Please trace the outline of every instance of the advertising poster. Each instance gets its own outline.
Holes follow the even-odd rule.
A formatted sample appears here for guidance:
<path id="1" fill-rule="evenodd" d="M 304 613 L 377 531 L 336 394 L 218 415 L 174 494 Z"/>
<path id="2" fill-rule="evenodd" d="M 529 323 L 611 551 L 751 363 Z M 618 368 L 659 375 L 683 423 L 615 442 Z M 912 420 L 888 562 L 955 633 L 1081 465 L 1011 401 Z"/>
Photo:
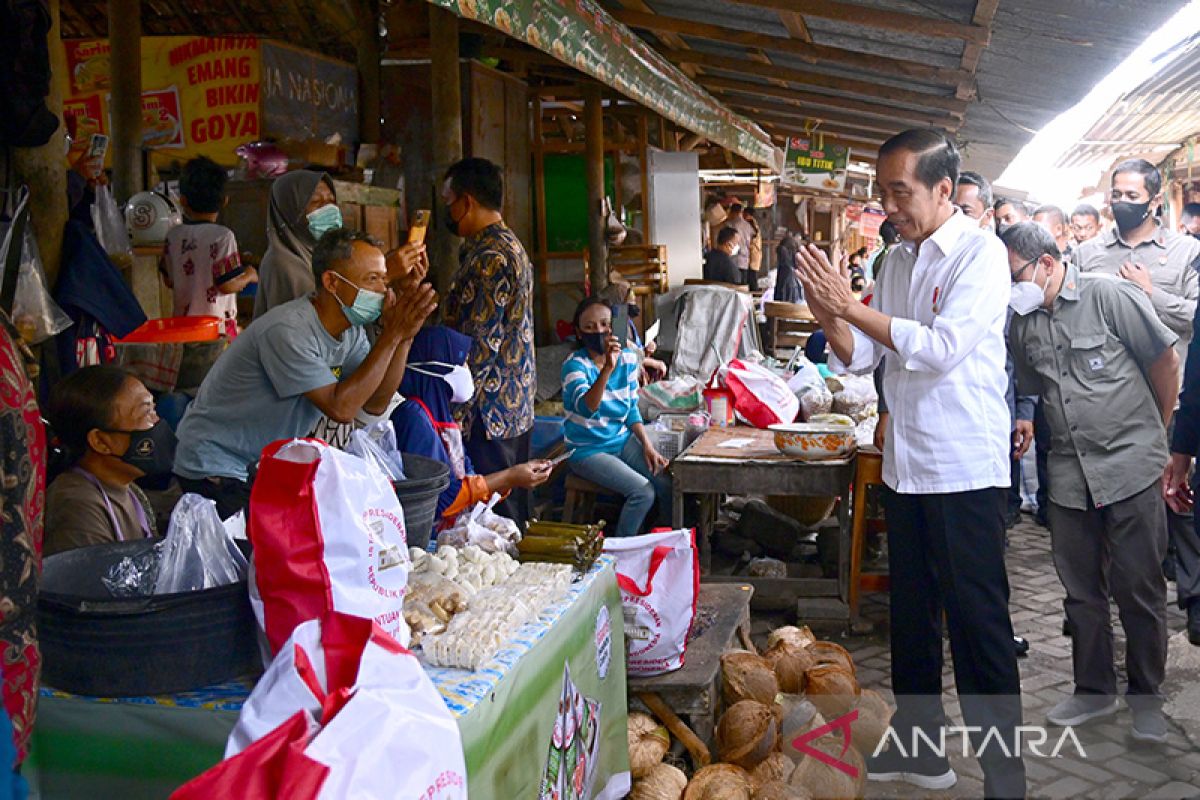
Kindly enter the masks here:
<path id="1" fill-rule="evenodd" d="M 804 137 L 790 137 L 786 148 L 783 181 L 788 184 L 829 192 L 840 193 L 845 191 L 850 150 L 848 146 L 839 144 L 818 134 Z"/>

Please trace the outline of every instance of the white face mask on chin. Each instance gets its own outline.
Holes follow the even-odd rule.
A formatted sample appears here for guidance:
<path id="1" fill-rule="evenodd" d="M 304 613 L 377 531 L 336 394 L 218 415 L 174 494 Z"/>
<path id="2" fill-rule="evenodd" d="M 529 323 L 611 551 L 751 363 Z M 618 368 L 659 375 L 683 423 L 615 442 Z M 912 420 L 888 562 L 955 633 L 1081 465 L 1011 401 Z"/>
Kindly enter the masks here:
<path id="1" fill-rule="evenodd" d="M 408 364 L 406 368 L 418 373 L 443 380 L 452 389 L 451 403 L 467 403 L 475 396 L 475 387 L 471 370 L 465 365 L 453 365 L 440 362 L 422 362 L 413 364 Z M 428 369 L 426 367 L 441 367 L 450 370 L 444 373 Z"/>
<path id="2" fill-rule="evenodd" d="M 732 246 L 730 253 L 731 256 L 737 256 L 740 251 L 740 244 L 736 244 Z"/>
<path id="3" fill-rule="evenodd" d="M 1034 274 L 1029 281 L 1022 281 L 1012 285 L 1010 295 L 1009 305 L 1016 314 L 1024 316 L 1032 312 L 1045 303 L 1045 289 L 1034 282 L 1039 264 L 1034 269 Z"/>

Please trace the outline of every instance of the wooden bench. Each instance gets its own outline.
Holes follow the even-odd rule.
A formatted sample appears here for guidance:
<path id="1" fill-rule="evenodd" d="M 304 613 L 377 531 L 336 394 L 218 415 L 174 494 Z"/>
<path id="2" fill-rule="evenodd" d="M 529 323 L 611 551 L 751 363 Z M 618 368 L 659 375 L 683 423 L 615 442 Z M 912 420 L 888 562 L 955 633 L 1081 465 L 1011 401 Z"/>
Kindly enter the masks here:
<path id="1" fill-rule="evenodd" d="M 720 656 L 732 648 L 754 649 L 750 639 L 750 601 L 755 590 L 748 584 L 723 584 L 701 584 L 696 613 L 698 619 L 710 618 L 707 626 L 688 644 L 684 666 L 674 672 L 647 678 L 629 677 L 628 688 L 635 709 L 648 711 L 658 717 L 687 747 L 697 768 L 708 763 L 718 714 L 722 710 Z M 692 735 L 693 742 L 678 733 L 681 729 Z"/>

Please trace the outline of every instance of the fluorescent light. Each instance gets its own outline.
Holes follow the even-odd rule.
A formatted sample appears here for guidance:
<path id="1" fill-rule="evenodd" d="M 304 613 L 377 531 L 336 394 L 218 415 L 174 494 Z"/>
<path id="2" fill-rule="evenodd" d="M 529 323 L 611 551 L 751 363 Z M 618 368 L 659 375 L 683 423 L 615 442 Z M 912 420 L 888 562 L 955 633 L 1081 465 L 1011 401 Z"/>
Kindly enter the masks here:
<path id="1" fill-rule="evenodd" d="M 1072 108 L 1062 113 L 1043 128 L 1025 145 L 995 183 L 1022 189 L 1040 200 L 1073 207 L 1081 190 L 1095 183 L 1107 163 L 1067 168 L 1055 167 L 1056 160 L 1078 142 L 1120 97 L 1156 73 L 1160 65 L 1155 62 L 1164 54 L 1200 30 L 1200 0 L 1192 1 L 1150 36 Z"/>

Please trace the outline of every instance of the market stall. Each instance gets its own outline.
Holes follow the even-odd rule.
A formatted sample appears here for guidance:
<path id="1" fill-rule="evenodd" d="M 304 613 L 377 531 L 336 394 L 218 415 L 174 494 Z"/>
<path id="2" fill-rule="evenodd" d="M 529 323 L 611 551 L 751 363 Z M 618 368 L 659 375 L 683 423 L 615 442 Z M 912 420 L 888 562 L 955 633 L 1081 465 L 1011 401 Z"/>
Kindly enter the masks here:
<path id="1" fill-rule="evenodd" d="M 629 789 L 625 741 L 626 693 L 621 604 L 612 557 L 603 557 L 569 589 L 566 599 L 547 609 L 536 622 L 524 626 L 496 658 L 474 671 L 429 667 L 428 674 L 458 721 L 472 798 L 536 797 L 548 767 L 590 770 L 589 757 L 595 758 L 591 798 L 619 798 Z M 251 685 L 243 680 L 191 692 L 161 697 L 90 698 L 43 688 L 32 754 L 23 771 L 42 796 L 58 798 L 160 798 L 220 760 Z M 554 748 L 560 705 L 566 693 L 585 701 L 597 732 L 590 751 L 579 746 Z"/>

